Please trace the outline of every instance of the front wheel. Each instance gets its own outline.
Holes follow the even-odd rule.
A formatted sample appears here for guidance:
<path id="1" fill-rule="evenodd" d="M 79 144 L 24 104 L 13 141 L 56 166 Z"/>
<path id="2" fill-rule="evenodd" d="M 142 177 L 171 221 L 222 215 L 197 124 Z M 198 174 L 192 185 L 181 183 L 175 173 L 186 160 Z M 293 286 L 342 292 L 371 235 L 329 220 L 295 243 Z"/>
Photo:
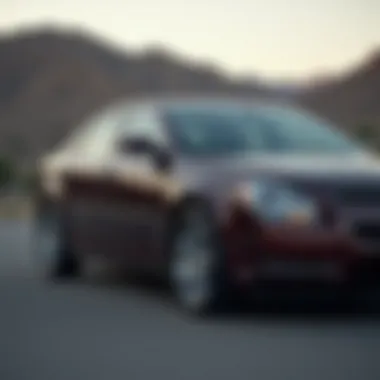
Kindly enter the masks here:
<path id="1" fill-rule="evenodd" d="M 204 315 L 223 310 L 229 305 L 231 289 L 228 282 L 225 258 L 213 221 L 206 209 L 198 204 L 191 204 L 181 214 L 174 232 L 172 243 L 169 267 L 169 280 L 174 297 L 181 308 L 193 315 Z"/>

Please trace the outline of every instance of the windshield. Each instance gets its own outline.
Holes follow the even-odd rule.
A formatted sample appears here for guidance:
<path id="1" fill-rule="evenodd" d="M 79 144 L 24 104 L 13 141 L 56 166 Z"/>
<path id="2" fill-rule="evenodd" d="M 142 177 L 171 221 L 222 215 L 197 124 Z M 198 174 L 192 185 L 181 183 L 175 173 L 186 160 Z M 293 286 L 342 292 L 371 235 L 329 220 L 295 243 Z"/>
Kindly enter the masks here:
<path id="1" fill-rule="evenodd" d="M 225 155 L 241 153 L 275 153 L 350 154 L 359 152 L 358 144 L 326 122 L 308 114 L 290 108 L 270 107 L 236 107 L 204 108 L 185 108 L 168 111 L 167 118 L 172 134 L 181 153 L 188 155 Z"/>

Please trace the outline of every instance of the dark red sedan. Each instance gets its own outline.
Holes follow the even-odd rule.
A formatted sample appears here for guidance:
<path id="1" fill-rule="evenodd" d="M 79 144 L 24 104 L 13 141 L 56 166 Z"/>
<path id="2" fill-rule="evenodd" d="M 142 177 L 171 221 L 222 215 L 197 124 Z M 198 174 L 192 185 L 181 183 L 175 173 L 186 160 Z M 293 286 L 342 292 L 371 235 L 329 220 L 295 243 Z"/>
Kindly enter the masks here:
<path id="1" fill-rule="evenodd" d="M 40 160 L 34 250 L 40 270 L 51 277 L 71 277 L 81 275 L 85 262 L 92 257 L 102 257 L 133 273 L 163 277 L 168 281 L 177 301 L 184 309 L 196 314 L 215 310 L 237 294 L 252 292 L 262 284 L 291 284 L 302 287 L 308 284 L 343 286 L 348 289 L 377 280 L 380 268 L 380 167 L 375 157 L 335 127 L 326 122 L 290 106 L 230 99 L 183 98 L 120 102 L 108 107 L 90 118 L 53 152 Z"/>

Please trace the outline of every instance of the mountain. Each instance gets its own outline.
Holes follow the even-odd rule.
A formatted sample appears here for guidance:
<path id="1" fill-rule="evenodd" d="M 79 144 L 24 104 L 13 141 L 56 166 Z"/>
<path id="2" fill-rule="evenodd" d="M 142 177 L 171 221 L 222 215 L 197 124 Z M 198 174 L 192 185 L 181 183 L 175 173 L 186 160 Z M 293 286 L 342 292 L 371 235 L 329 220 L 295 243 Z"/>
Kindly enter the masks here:
<path id="1" fill-rule="evenodd" d="M 270 88 L 258 81 L 233 80 L 220 70 L 206 64 L 188 62 L 160 48 L 147 49 L 143 54 L 135 54 L 118 51 L 107 43 L 93 37 L 75 32 L 70 33 L 54 30 L 44 29 L 33 31 L 26 31 L 17 35 L 0 38 L 0 148 L 2 152 L 24 160 L 32 159 L 44 152 L 60 140 L 89 113 L 99 107 L 119 97 L 149 94 L 187 93 L 234 94 L 265 97 L 279 95 L 274 88 Z"/>
<path id="2" fill-rule="evenodd" d="M 179 93 L 206 94 L 223 94 L 265 98 L 283 98 L 295 100 L 310 109 L 349 126 L 367 122 L 378 122 L 380 118 L 380 51 L 375 54 L 361 65 L 340 77 L 316 79 L 315 84 L 306 88 L 288 81 L 270 82 L 254 77 L 234 78 L 219 68 L 204 62 L 192 62 L 160 47 L 152 47 L 139 54 L 119 50 L 107 42 L 84 33 L 43 28 L 0 37 L 0 152 L 24 162 L 31 162 L 39 155 L 50 149 L 91 112 L 117 98 L 143 95 Z"/>
<path id="3" fill-rule="evenodd" d="M 357 128 L 365 124 L 377 126 L 380 130 L 380 49 L 379 49 L 363 60 L 360 64 L 338 77 L 329 77 L 313 86 L 299 98 L 300 103 L 318 113 L 323 115 L 336 122 L 349 128 Z"/>

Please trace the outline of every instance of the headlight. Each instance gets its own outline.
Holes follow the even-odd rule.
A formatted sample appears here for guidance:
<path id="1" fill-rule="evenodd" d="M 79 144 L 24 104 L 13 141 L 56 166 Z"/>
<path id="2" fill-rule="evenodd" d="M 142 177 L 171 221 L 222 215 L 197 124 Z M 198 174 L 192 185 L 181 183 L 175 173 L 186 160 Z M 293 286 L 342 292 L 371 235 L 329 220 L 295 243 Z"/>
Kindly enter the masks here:
<path id="1" fill-rule="evenodd" d="M 312 225 L 318 223 L 318 208 L 315 202 L 306 195 L 281 182 L 272 180 L 256 180 L 239 186 L 235 195 L 235 200 L 242 205 L 251 209 L 259 216 L 262 221 L 273 224 L 287 224 Z"/>

